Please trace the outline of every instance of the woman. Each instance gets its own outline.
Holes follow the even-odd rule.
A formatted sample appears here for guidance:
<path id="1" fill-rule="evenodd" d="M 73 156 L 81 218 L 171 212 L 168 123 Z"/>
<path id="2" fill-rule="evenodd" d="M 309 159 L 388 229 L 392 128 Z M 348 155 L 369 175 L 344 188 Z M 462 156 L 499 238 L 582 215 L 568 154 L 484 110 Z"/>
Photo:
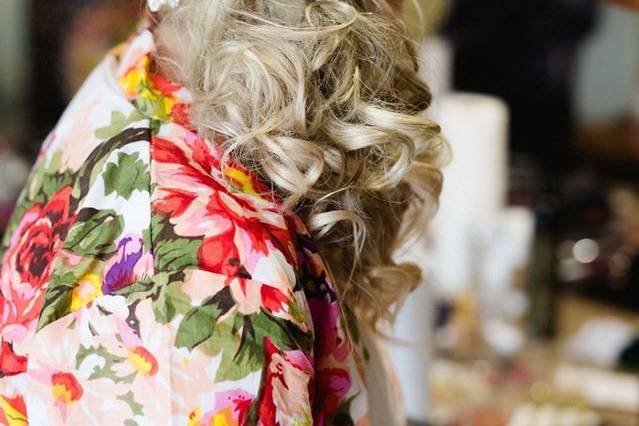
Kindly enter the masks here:
<path id="1" fill-rule="evenodd" d="M 225 0 L 150 1 L 155 14 L 125 43 L 113 50 L 87 80 L 45 142 L 5 237 L 1 276 L 0 420 L 5 424 L 212 425 L 341 425 L 370 423 L 368 400 L 389 391 L 366 381 L 367 350 L 359 336 L 392 317 L 391 307 L 420 281 L 417 266 L 393 262 L 392 253 L 417 222 L 433 209 L 440 188 L 438 127 L 417 114 L 429 104 L 428 88 L 416 76 L 416 59 L 397 16 L 384 0 L 294 2 Z"/>

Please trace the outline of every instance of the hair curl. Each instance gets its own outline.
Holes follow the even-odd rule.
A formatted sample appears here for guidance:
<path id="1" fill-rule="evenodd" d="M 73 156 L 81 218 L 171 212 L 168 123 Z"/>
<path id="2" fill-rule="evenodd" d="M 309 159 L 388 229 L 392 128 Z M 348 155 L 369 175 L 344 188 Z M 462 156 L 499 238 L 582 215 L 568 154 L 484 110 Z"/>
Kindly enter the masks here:
<path id="1" fill-rule="evenodd" d="M 400 18 L 386 0 L 183 0 L 178 8 L 165 12 L 156 28 L 161 49 L 163 33 L 170 32 L 180 47 L 177 60 L 173 57 L 173 70 L 194 95 L 192 118 L 199 131 L 208 136 L 218 132 L 225 135 L 224 152 L 269 181 L 288 206 L 301 216 L 315 237 L 345 305 L 363 322 L 375 328 L 380 319 L 390 320 L 403 297 L 421 282 L 421 269 L 412 263 L 398 263 L 392 256 L 409 236 L 425 232 L 425 225 L 435 211 L 442 183 L 440 165 L 446 145 L 440 136 L 440 127 L 420 114 L 432 100 L 427 85 L 417 77 L 417 56 Z M 166 67 L 170 58 L 159 56 Z"/>

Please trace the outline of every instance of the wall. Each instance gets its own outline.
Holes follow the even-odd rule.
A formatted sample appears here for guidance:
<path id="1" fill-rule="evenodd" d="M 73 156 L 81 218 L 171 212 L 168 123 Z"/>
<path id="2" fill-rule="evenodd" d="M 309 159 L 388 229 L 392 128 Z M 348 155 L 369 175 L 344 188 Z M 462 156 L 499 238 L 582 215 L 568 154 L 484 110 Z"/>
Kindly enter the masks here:
<path id="1" fill-rule="evenodd" d="M 584 46 L 580 56 L 577 82 L 576 110 L 580 121 L 599 121 L 610 119 L 628 114 L 639 92 L 639 14 L 630 12 L 626 9 L 614 6 L 602 6 L 598 27 Z"/>
<path id="2" fill-rule="evenodd" d="M 24 79 L 28 58 L 28 46 L 26 37 L 28 33 L 27 9 L 29 3 L 25 0 L 0 0 L 0 103 L 5 104 L 10 103 L 12 99 L 20 98 L 24 88 Z"/>

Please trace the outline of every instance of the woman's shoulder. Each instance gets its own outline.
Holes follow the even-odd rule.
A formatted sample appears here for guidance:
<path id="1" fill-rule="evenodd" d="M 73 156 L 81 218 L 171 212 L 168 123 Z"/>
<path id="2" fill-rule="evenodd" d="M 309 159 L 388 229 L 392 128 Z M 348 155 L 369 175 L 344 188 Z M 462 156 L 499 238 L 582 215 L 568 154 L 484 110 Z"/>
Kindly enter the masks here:
<path id="1" fill-rule="evenodd" d="M 222 159 L 219 140 L 200 137 L 188 123 L 188 94 L 181 87 L 149 72 L 150 34 L 143 32 L 110 54 L 92 74 L 48 137 L 22 195 L 5 240 L 1 274 L 4 311 L 14 313 L 2 319 L 3 336 L 10 331 L 17 354 L 28 353 L 36 366 L 42 350 L 64 335 L 70 343 L 67 351 L 80 361 L 88 354 L 102 355 L 106 350 L 119 355 L 124 344 L 136 353 L 122 358 L 121 364 L 131 361 L 147 376 L 159 374 L 185 393 L 204 384 L 235 383 L 252 407 L 248 416 L 286 415 L 298 420 L 327 419 L 353 411 L 364 411 L 366 393 L 336 291 L 312 238 L 299 216 L 285 209 L 266 184 L 242 165 Z M 116 368 L 102 375 L 76 376 L 77 385 L 89 388 L 99 382 L 128 383 Z M 157 362 L 163 349 L 153 346 L 153 335 L 170 334 L 170 351 L 178 357 L 167 366 Z M 133 395 L 143 401 L 145 393 L 135 387 Z M 182 379 L 169 375 L 170 371 L 185 371 Z M 197 382 L 196 370 L 206 375 L 206 380 Z M 57 369 L 67 362 L 50 360 Z"/>

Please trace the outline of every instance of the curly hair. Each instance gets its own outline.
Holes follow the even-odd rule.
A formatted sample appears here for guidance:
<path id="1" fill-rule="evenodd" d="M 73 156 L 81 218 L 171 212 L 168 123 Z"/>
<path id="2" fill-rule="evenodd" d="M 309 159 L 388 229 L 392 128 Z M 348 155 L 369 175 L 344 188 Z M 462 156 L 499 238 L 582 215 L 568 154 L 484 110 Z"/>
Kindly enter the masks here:
<path id="1" fill-rule="evenodd" d="M 441 163 L 446 146 L 438 125 L 420 114 L 432 101 L 428 87 L 417 75 L 416 51 L 397 12 L 384 0 L 185 0 L 177 8 L 164 12 L 156 28 L 161 51 L 163 31 L 179 38 L 179 59 L 159 56 L 165 67 L 171 67 L 194 96 L 192 118 L 199 131 L 205 135 L 224 134 L 223 151 L 269 182 L 288 207 L 304 220 L 320 248 L 344 304 L 359 320 L 375 329 L 380 319 L 391 320 L 403 297 L 421 282 L 421 269 L 415 264 L 398 262 L 393 255 L 409 236 L 425 232 L 425 226 L 435 211 L 442 183 Z"/>

